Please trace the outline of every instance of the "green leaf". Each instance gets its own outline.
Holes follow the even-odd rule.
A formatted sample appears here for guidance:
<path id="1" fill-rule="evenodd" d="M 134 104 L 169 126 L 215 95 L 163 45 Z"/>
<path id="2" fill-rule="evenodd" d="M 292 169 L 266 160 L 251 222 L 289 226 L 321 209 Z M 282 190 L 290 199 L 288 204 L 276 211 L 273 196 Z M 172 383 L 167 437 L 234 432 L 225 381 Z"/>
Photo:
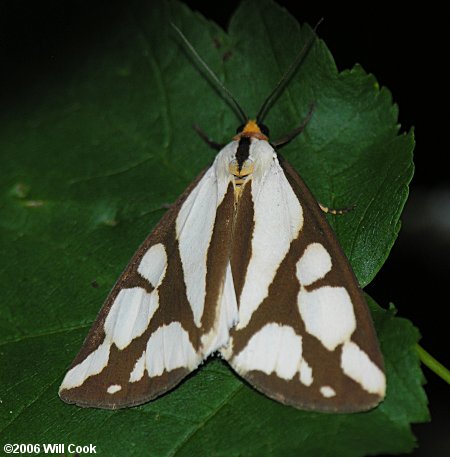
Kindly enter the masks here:
<path id="1" fill-rule="evenodd" d="M 420 335 L 410 323 L 372 305 L 388 373 L 388 398 L 377 408 L 367 413 L 343 415 L 304 412 L 275 403 L 247 386 L 221 360 L 211 360 L 170 393 L 144 406 L 112 412 L 68 406 L 58 399 L 57 389 L 67 368 L 77 352 L 108 291 L 134 251 L 164 213 L 164 204 L 172 203 L 198 172 L 212 160 L 211 153 L 190 127 L 195 121 L 220 143 L 231 139 L 238 122 L 229 106 L 208 83 L 180 45 L 169 23 L 173 20 L 252 116 L 311 33 L 309 26 L 301 27 L 287 12 L 270 1 L 244 1 L 230 22 L 229 34 L 177 2 L 142 2 L 126 8 L 120 22 L 114 24 L 114 33 L 100 34 L 75 66 L 35 89 L 40 95 L 26 101 L 0 122 L 1 178 L 0 185 L 1 281 L 3 294 L 0 318 L 0 431 L 3 443 L 72 443 L 97 445 L 98 455 L 144 456 L 239 455 L 363 456 L 367 454 L 408 452 L 415 444 L 409 424 L 429 419 L 418 360 L 414 347 Z M 358 206 L 351 213 L 330 219 L 362 285 L 368 284 L 382 265 L 396 237 L 412 171 L 413 133 L 398 135 L 397 112 L 387 88 L 379 88 L 375 78 L 358 66 L 339 74 L 324 42 L 316 40 L 310 53 L 266 119 L 274 139 L 300 124 L 313 101 L 317 108 L 304 133 L 283 151 L 322 203 L 334 207 Z"/>

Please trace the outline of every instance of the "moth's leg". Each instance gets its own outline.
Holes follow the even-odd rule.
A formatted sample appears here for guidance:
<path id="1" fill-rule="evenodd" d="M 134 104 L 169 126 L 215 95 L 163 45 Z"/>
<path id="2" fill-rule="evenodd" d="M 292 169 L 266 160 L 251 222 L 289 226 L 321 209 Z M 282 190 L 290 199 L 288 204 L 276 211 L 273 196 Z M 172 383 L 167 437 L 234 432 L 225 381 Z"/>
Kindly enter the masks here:
<path id="1" fill-rule="evenodd" d="M 218 151 L 220 151 L 226 145 L 220 144 L 218 143 L 209 138 L 209 137 L 198 125 L 194 124 L 192 127 L 206 144 L 212 148 Z"/>
<path id="2" fill-rule="evenodd" d="M 356 205 L 354 203 L 353 205 L 349 207 L 336 209 L 330 208 L 324 205 L 319 202 L 319 206 L 324 213 L 328 213 L 336 215 L 340 215 L 345 214 L 351 211 L 355 208 Z"/>
<path id="3" fill-rule="evenodd" d="M 293 139 L 299 135 L 305 128 L 309 122 L 311 118 L 314 111 L 315 107 L 314 103 L 312 103 L 306 116 L 300 125 L 285 136 L 271 143 L 274 148 L 278 149 L 289 143 Z"/>

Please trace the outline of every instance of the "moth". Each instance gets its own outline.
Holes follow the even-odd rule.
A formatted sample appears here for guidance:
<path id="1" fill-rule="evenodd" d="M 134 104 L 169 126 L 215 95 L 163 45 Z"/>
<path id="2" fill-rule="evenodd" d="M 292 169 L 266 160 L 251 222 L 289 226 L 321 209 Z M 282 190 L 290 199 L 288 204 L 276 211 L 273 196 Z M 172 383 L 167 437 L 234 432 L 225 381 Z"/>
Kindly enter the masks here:
<path id="1" fill-rule="evenodd" d="M 307 52 L 304 47 L 262 107 L 255 120 L 249 119 L 231 94 L 224 88 L 243 123 L 229 143 L 220 149 L 212 165 L 202 172 L 170 208 L 137 251 L 108 296 L 81 349 L 63 380 L 59 393 L 63 401 L 81 406 L 114 409 L 142 404 L 170 390 L 212 354 L 219 353 L 242 378 L 262 393 L 284 404 L 303 409 L 327 412 L 355 412 L 373 408 L 384 398 L 386 382 L 382 357 L 368 307 L 356 278 L 320 206 L 299 175 L 276 150 L 300 133 L 307 121 L 281 141 L 271 143 L 263 119 L 270 105 Z M 212 73 L 180 30 L 173 26 L 207 72 Z M 214 82 L 221 83 L 213 73 Z"/>

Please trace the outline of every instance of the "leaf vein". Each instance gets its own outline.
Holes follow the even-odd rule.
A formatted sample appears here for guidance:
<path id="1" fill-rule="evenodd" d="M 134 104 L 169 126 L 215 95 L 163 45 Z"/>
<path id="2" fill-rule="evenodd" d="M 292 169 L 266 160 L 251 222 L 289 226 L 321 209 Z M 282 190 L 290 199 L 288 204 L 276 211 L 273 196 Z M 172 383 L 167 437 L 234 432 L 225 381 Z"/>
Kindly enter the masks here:
<path id="1" fill-rule="evenodd" d="M 70 327 L 67 327 L 60 329 L 48 331 L 32 334 L 22 335 L 18 337 L 4 340 L 0 342 L 0 347 L 10 344 L 15 343 L 21 342 L 32 339 L 37 338 L 46 337 L 56 335 L 63 333 L 81 329 L 88 328 L 92 326 L 92 322 L 74 326 Z"/>

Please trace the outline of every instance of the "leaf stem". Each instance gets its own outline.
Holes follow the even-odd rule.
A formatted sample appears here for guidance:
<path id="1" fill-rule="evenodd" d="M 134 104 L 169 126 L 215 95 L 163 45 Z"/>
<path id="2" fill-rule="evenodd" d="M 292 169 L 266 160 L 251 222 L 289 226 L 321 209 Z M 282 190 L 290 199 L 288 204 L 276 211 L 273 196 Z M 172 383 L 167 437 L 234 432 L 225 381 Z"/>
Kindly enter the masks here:
<path id="1" fill-rule="evenodd" d="M 450 371 L 443 365 L 435 359 L 435 358 L 419 345 L 417 343 L 416 349 L 420 359 L 424 365 L 425 365 L 438 376 L 450 385 Z"/>

